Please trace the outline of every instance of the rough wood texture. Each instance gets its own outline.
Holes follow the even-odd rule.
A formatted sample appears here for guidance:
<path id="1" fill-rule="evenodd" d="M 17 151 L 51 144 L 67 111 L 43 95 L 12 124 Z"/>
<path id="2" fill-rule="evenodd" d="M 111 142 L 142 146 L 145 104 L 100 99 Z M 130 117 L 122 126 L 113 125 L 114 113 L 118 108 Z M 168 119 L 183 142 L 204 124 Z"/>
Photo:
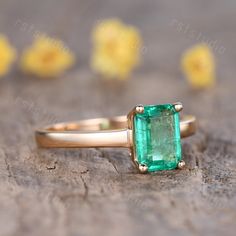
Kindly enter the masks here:
<path id="1" fill-rule="evenodd" d="M 65 0 L 55 1 L 6 0 L 0 2 L 0 31 L 8 34 L 11 40 L 20 48 L 32 40 L 34 30 L 44 31 L 62 38 L 78 53 L 78 62 L 75 69 L 64 78 L 51 81 L 43 81 L 25 77 L 15 70 L 11 75 L 0 82 L 0 230 L 0 236 L 17 235 L 58 235 L 137 235 L 235 235 L 236 205 L 236 129 L 235 90 L 236 86 L 235 73 L 235 19 L 235 1 L 178 1 L 175 6 L 173 1 L 130 1 L 81 1 Z M 188 167 L 181 171 L 177 170 L 148 175 L 139 175 L 131 162 L 126 149 L 38 150 L 34 142 L 34 128 L 42 125 L 58 121 L 125 114 L 137 103 L 157 103 L 182 101 L 186 112 L 199 116 L 200 129 L 197 135 L 183 141 L 183 155 Z M 103 17 L 120 16 L 127 22 L 137 25 L 143 33 L 145 41 L 144 65 L 128 83 L 105 83 L 94 77 L 87 67 L 89 55 L 89 33 L 94 22 Z M 200 40 L 196 37 L 192 38 L 178 25 L 173 25 L 173 21 L 181 23 L 211 40 L 217 40 L 218 44 L 226 49 L 223 53 L 218 49 L 214 49 L 218 62 L 218 83 L 214 89 L 200 92 L 190 91 L 178 70 L 180 56 L 183 49 Z M 30 24 L 35 28 L 29 31 Z"/>

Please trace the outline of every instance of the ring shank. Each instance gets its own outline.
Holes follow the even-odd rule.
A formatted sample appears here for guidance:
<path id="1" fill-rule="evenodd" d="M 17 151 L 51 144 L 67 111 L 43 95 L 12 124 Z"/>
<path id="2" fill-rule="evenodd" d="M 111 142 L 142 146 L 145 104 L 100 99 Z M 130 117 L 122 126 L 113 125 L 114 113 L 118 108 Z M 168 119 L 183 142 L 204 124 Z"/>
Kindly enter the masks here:
<path id="1" fill-rule="evenodd" d="M 35 136 L 37 143 L 39 147 L 75 147 L 79 148 L 84 147 L 133 147 L 132 134 L 132 130 L 128 129 L 128 124 L 126 116 L 119 116 L 110 119 L 104 118 L 95 119 L 91 119 L 80 121 L 75 122 L 61 123 L 49 126 L 44 129 L 36 130 Z M 196 129 L 196 120 L 194 116 L 184 115 L 180 122 L 180 130 L 182 138 L 189 136 L 195 133 Z"/>

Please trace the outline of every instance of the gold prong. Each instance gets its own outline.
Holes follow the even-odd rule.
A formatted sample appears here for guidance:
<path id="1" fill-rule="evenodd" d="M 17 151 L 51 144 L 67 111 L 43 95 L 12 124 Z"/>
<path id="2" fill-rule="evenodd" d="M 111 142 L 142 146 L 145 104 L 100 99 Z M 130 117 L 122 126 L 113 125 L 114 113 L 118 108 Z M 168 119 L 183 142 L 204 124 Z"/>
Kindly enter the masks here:
<path id="1" fill-rule="evenodd" d="M 180 162 L 179 160 L 178 167 L 179 169 L 183 169 L 185 166 L 186 165 L 184 161 L 182 159 Z"/>
<path id="2" fill-rule="evenodd" d="M 133 118 L 135 115 L 135 114 L 139 113 L 143 113 L 144 111 L 144 106 L 140 104 L 140 105 L 135 106 L 129 113 L 127 117 L 128 121 L 128 128 L 131 129 L 132 129 L 132 126 Z"/>
<path id="3" fill-rule="evenodd" d="M 144 111 L 144 106 L 140 104 L 141 105 L 137 105 L 135 108 L 135 112 L 138 113 L 143 113 Z"/>
<path id="4" fill-rule="evenodd" d="M 148 167 L 144 164 L 139 164 L 138 168 L 139 168 L 140 173 L 144 174 L 147 173 L 148 169 Z"/>
<path id="5" fill-rule="evenodd" d="M 133 157 L 133 160 L 132 160 L 136 167 L 139 169 L 139 164 L 137 159 L 135 158 L 137 157 Z"/>
<path id="6" fill-rule="evenodd" d="M 176 111 L 179 112 L 183 109 L 183 107 L 182 103 L 178 102 L 173 104 L 175 108 Z"/>
<path id="7" fill-rule="evenodd" d="M 135 114 L 139 114 L 144 112 L 144 106 L 142 105 L 137 105 L 131 110 L 127 116 L 128 129 L 130 129 L 132 133 L 131 135 L 133 138 L 133 122 Z M 140 166 L 136 158 L 135 149 L 135 145 L 133 139 L 129 142 L 132 144 L 131 147 L 131 154 L 132 160 L 139 169 L 141 173 L 146 173 L 147 171 L 147 167 L 145 166 Z"/>

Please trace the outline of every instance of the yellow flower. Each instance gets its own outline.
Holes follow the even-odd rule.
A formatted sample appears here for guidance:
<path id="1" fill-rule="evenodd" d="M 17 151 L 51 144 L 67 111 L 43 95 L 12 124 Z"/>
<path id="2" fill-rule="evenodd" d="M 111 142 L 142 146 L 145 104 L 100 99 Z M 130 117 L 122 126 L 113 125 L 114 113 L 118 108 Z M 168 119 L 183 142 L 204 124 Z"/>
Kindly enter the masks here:
<path id="1" fill-rule="evenodd" d="M 128 77 L 135 66 L 139 63 L 140 59 L 141 38 L 139 33 L 137 29 L 131 26 L 123 24 L 122 22 L 117 19 L 112 19 L 108 20 L 101 21 L 93 30 L 92 38 L 94 49 L 92 57 L 91 65 L 94 70 L 106 77 L 110 78 L 114 78 L 114 77 L 123 79 Z"/>
<path id="2" fill-rule="evenodd" d="M 209 87 L 213 85 L 215 81 L 215 65 L 213 53 L 212 53 L 210 48 L 205 44 L 199 44 L 188 50 L 183 54 L 182 61 L 182 68 L 185 74 L 187 79 L 192 87 L 197 88 L 202 88 Z"/>
<path id="3" fill-rule="evenodd" d="M 62 41 L 48 37 L 43 34 L 35 39 L 32 45 L 24 51 L 21 60 L 21 67 L 24 71 L 35 75 L 43 78 L 50 77 L 55 77 L 60 75 L 74 63 L 74 55 L 70 52 L 68 48 L 66 48 Z"/>
<path id="4" fill-rule="evenodd" d="M 2 76 L 6 74 L 9 70 L 12 63 L 15 59 L 16 57 L 16 53 L 14 48 L 12 48 L 8 41 L 6 37 L 2 35 L 0 35 L 0 76 Z"/>

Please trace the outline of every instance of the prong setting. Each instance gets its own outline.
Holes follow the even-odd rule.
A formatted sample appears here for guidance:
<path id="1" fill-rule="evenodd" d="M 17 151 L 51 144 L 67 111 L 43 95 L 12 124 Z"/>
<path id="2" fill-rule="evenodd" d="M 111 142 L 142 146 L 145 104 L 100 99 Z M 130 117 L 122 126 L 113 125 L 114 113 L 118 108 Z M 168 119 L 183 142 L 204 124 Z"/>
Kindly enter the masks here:
<path id="1" fill-rule="evenodd" d="M 178 167 L 179 169 L 183 169 L 185 166 L 186 165 L 184 161 L 182 159 L 180 162 L 179 160 Z"/>
<path id="2" fill-rule="evenodd" d="M 177 102 L 170 104 L 156 105 L 144 106 L 140 104 L 135 106 L 129 113 L 127 117 L 128 119 L 128 127 L 132 133 L 132 139 L 130 142 L 131 146 L 132 160 L 138 168 L 140 173 L 144 174 L 150 172 L 162 170 L 165 170 L 166 166 L 162 163 L 157 163 L 151 162 L 151 164 L 147 166 L 146 162 L 145 157 L 140 154 L 144 153 L 142 148 L 136 147 L 137 143 L 137 133 L 134 133 L 139 129 L 138 122 L 144 122 L 148 123 L 150 121 L 143 119 L 147 116 L 153 117 L 156 119 L 160 116 L 165 115 L 164 113 L 166 110 L 169 111 L 168 115 L 173 116 L 170 120 L 174 118 L 173 124 L 178 126 L 179 122 L 179 112 L 184 108 L 181 102 Z M 168 165 L 173 169 L 177 168 L 181 169 L 185 167 L 185 162 L 181 160 L 181 146 L 179 141 L 177 142 L 172 144 L 176 146 L 175 147 L 174 154 L 176 159 L 172 162 L 169 161 Z M 178 134 L 174 133 L 171 137 L 177 138 L 179 140 L 180 132 Z M 155 129 L 155 123 L 150 123 Z M 138 132 L 140 140 L 142 140 L 141 136 Z M 138 152 L 139 156 L 136 156 Z M 163 159 L 167 162 L 168 160 Z M 165 124 L 163 120 L 163 125 Z M 149 111 L 151 111 L 150 113 L 149 115 Z M 151 131 L 151 126 L 150 129 Z M 177 166 L 176 164 L 177 161 Z"/>
<path id="3" fill-rule="evenodd" d="M 138 113 L 143 113 L 144 111 L 144 106 L 142 105 L 137 105 L 135 108 L 135 112 Z"/>
<path id="4" fill-rule="evenodd" d="M 183 110 L 183 106 L 182 103 L 178 102 L 173 104 L 175 108 L 176 111 L 179 112 L 182 110 Z"/>
<path id="5" fill-rule="evenodd" d="M 148 169 L 148 167 L 144 164 L 139 164 L 138 168 L 139 168 L 140 173 L 144 174 L 147 173 Z"/>
<path id="6" fill-rule="evenodd" d="M 127 117 L 128 119 L 128 128 L 130 129 L 134 128 L 132 126 L 134 116 L 136 115 L 134 114 L 139 114 L 144 112 L 144 106 L 140 104 L 140 105 L 135 106 L 129 113 Z"/>

